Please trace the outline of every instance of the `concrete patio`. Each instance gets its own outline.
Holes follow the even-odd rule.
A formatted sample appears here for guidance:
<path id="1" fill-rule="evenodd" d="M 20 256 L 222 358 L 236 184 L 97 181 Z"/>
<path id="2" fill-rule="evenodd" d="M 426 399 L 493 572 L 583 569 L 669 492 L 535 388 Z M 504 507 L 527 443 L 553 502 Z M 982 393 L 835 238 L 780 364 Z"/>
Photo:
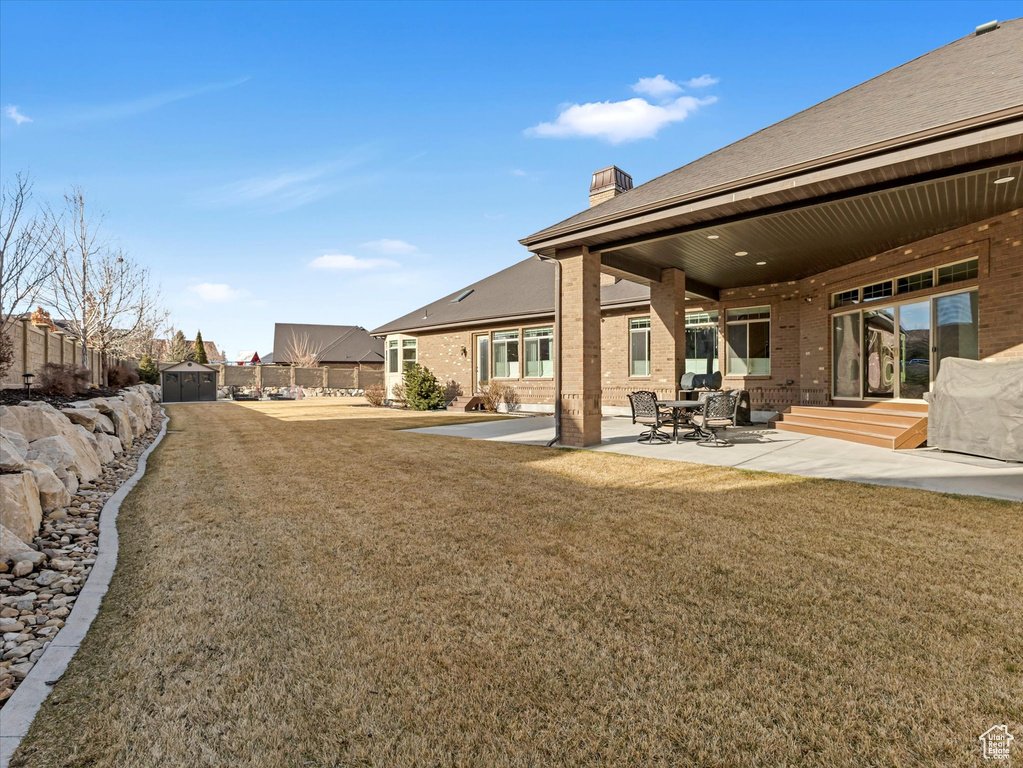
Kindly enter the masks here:
<path id="1" fill-rule="evenodd" d="M 1023 501 L 1023 464 L 1006 462 L 927 449 L 908 451 L 895 451 L 827 438 L 779 431 L 763 425 L 729 430 L 725 434 L 734 445 L 723 448 L 704 447 L 688 441 L 663 445 L 643 445 L 636 442 L 639 429 L 629 418 L 602 418 L 602 444 L 584 450 L 606 451 L 667 460 L 834 479 L 1019 501 Z M 414 432 L 504 442 L 544 445 L 554 437 L 554 421 L 552 416 L 536 416 L 497 421 L 460 424 L 408 430 Z"/>

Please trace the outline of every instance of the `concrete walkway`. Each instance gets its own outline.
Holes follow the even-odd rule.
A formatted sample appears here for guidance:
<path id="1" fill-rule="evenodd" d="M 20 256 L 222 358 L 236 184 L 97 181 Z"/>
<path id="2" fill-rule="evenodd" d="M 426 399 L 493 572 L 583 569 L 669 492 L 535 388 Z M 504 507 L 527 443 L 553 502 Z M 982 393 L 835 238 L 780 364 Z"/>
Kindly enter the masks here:
<path id="1" fill-rule="evenodd" d="M 649 446 L 636 443 L 639 428 L 625 418 L 604 418 L 602 424 L 603 442 L 587 450 L 614 452 L 652 458 L 851 481 L 1023 501 L 1023 465 L 933 450 L 895 451 L 827 438 L 780 431 L 761 426 L 726 430 L 727 437 L 735 444 L 726 448 L 703 447 L 691 442 Z M 553 416 L 538 416 L 491 422 L 472 423 L 408 430 L 413 432 L 505 442 L 544 445 L 554 436 Z"/>

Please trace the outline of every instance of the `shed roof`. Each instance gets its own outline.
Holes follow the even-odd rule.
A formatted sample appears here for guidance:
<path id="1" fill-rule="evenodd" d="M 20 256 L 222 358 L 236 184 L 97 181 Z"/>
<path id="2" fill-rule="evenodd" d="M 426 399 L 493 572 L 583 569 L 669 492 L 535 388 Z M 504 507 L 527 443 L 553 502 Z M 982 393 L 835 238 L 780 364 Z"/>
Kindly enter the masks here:
<path id="1" fill-rule="evenodd" d="M 553 263 L 530 257 L 373 330 L 375 336 L 445 326 L 459 326 L 489 320 L 497 321 L 534 315 L 554 314 L 555 273 Z M 601 286 L 601 302 L 603 306 L 649 300 L 649 287 L 624 279 L 612 285 Z"/>
<path id="2" fill-rule="evenodd" d="M 217 369 L 207 365 L 193 361 L 182 361 L 168 366 L 161 369 L 161 373 L 166 372 L 191 371 L 213 372 L 216 373 Z"/>
<path id="3" fill-rule="evenodd" d="M 918 139 L 921 135 L 1023 106 L 1023 18 L 1000 23 L 997 29 L 980 34 L 971 34 L 921 56 L 768 127 L 525 238 L 522 242 L 528 246 L 558 234 L 581 230 L 592 224 L 616 221 L 649 210 L 678 204 L 710 192 L 742 186 L 750 180 L 792 169 L 826 163 L 855 151 Z"/>

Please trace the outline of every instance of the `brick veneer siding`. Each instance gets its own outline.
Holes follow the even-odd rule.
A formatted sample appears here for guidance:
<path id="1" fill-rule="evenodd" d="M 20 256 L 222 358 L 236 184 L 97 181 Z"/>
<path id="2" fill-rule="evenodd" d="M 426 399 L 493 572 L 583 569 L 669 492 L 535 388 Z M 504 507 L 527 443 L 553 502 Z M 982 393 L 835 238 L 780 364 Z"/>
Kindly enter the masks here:
<path id="1" fill-rule="evenodd" d="M 831 315 L 851 308 L 830 309 L 832 293 L 966 259 L 979 258 L 979 278 L 895 297 L 901 302 L 976 286 L 979 294 L 979 346 L 981 359 L 1023 358 L 1023 211 L 1013 211 L 872 256 L 863 260 L 801 280 L 724 290 L 720 301 L 686 300 L 685 311 L 719 311 L 719 365 L 723 374 L 726 370 L 725 326 L 727 309 L 765 305 L 771 306 L 771 374 L 767 376 L 725 376 L 725 386 L 750 390 L 755 406 L 767 409 L 798 403 L 828 403 L 831 397 Z M 650 306 L 602 309 L 600 327 L 602 405 L 627 407 L 627 394 L 638 389 L 654 389 L 664 396 L 671 394 L 650 377 L 629 377 L 629 318 L 651 316 Z M 473 385 L 473 334 L 527 328 L 553 324 L 553 317 L 532 322 L 418 333 L 418 360 L 432 370 L 441 382 L 471 392 Z M 501 379 L 523 406 L 553 403 L 552 379 Z M 520 338 L 520 360 L 525 358 Z"/>

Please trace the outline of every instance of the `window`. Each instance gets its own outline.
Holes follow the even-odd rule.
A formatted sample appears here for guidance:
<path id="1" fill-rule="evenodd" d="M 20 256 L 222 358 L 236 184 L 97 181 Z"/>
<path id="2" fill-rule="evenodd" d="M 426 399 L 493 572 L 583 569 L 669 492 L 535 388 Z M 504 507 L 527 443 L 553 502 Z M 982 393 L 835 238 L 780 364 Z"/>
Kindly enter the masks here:
<path id="1" fill-rule="evenodd" d="M 398 340 L 395 339 L 388 342 L 388 373 L 398 373 Z"/>
<path id="2" fill-rule="evenodd" d="M 889 297 L 893 295 L 892 286 L 891 280 L 863 287 L 862 297 L 864 302 Z"/>
<path id="3" fill-rule="evenodd" d="M 493 339 L 494 378 L 519 378 L 519 331 L 512 331 L 494 332 Z"/>
<path id="4" fill-rule="evenodd" d="M 857 288 L 834 294 L 832 304 L 833 308 L 859 303 L 860 300 L 859 289 Z"/>
<path id="5" fill-rule="evenodd" d="M 417 362 L 417 343 L 416 339 L 405 339 L 402 343 L 402 355 L 403 369 L 408 369 Z"/>
<path id="6" fill-rule="evenodd" d="M 650 375 L 650 332 L 651 322 L 649 317 L 631 319 L 629 328 L 630 340 L 629 346 L 630 352 L 630 376 L 641 377 Z"/>
<path id="7" fill-rule="evenodd" d="M 719 371 L 718 352 L 718 311 L 694 312 L 686 315 L 686 332 L 685 371 L 700 374 L 713 373 Z"/>
<path id="8" fill-rule="evenodd" d="M 726 322 L 727 334 L 726 344 L 727 350 L 727 373 L 731 375 L 770 375 L 770 307 L 759 307 L 727 310 Z"/>
<path id="9" fill-rule="evenodd" d="M 543 328 L 528 329 L 524 330 L 525 377 L 553 377 L 553 327 L 547 327 Z"/>
<path id="10" fill-rule="evenodd" d="M 933 287 L 933 269 L 905 277 L 897 279 L 897 293 L 901 294 L 913 291 L 926 289 Z"/>
<path id="11" fill-rule="evenodd" d="M 977 259 L 966 261 L 937 268 L 937 283 L 939 286 L 959 281 L 973 279 L 977 277 L 979 272 L 979 263 Z"/>

